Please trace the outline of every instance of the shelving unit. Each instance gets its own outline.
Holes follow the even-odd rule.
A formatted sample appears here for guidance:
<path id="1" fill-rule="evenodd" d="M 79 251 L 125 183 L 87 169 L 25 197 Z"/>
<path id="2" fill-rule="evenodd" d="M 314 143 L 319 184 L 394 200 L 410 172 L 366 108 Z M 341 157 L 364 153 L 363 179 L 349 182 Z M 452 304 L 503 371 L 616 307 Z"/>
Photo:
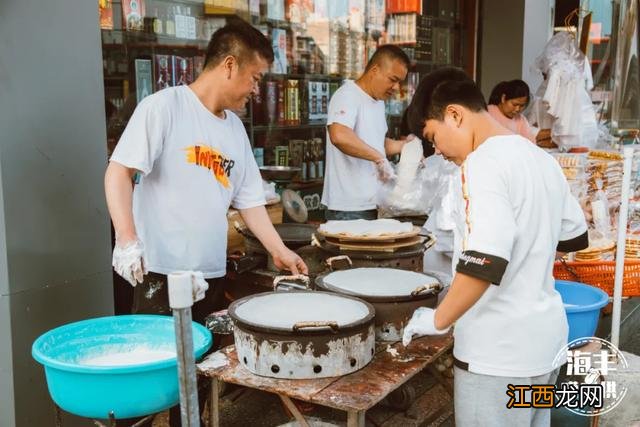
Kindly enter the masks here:
<path id="1" fill-rule="evenodd" d="M 358 76 L 378 44 L 391 43 L 402 47 L 412 59 L 411 74 L 402 94 L 388 103 L 389 137 L 398 137 L 400 119 L 420 76 L 440 66 L 453 65 L 468 68 L 468 50 L 475 45 L 469 38 L 469 23 L 475 20 L 468 15 L 475 10 L 475 0 L 418 0 L 423 14 L 410 12 L 384 13 L 389 0 L 362 0 L 364 9 L 359 11 L 351 6 L 339 12 L 342 2 L 325 2 L 327 10 L 309 0 L 139 0 L 143 15 L 138 21 L 137 30 L 125 29 L 127 25 L 122 13 L 130 0 L 106 0 L 112 7 L 110 20 L 101 18 L 103 49 L 105 94 L 108 119 L 108 138 L 110 150 L 114 147 L 139 99 L 136 65 L 150 73 L 154 85 L 148 93 L 157 91 L 156 82 L 177 81 L 176 76 L 158 76 L 158 58 L 180 65 L 182 72 L 186 70 L 196 78 L 212 33 L 230 19 L 244 19 L 271 38 L 281 66 L 279 70 L 273 69 L 263 78 L 260 105 L 254 98 L 239 115 L 244 123 L 257 159 L 264 159 L 266 165 L 285 159 L 289 165 L 296 166 L 303 160 L 304 152 L 294 146 L 312 140 L 312 148 L 324 143 L 326 136 L 326 115 L 330 97 L 344 79 Z M 415 22 L 415 37 L 410 40 L 394 40 L 390 23 L 395 16 L 415 16 L 403 20 Z M 190 37 L 175 37 L 177 20 L 191 23 Z M 280 1 L 285 19 L 274 19 L 275 14 L 268 10 Z M 290 22 L 287 7 L 301 7 L 297 12 L 301 22 Z M 312 88 L 308 82 L 317 82 L 321 91 L 308 95 Z M 308 186 L 321 188 L 322 181 L 308 181 Z M 316 162 L 324 162 L 323 153 L 316 153 Z M 438 46 L 446 41 L 445 53 L 439 53 Z M 423 55 L 425 49 L 432 49 L 430 58 Z M 280 155 L 286 146 L 290 148 L 287 156 Z M 304 10 L 309 4 L 320 9 Z M 308 98 L 316 94 L 315 103 Z"/>

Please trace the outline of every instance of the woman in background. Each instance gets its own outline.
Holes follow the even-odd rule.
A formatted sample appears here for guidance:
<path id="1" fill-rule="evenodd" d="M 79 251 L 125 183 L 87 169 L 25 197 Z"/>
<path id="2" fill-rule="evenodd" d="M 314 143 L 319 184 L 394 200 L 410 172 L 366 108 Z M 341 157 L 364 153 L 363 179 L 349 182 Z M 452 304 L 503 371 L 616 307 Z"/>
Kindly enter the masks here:
<path id="1" fill-rule="evenodd" d="M 530 100 L 530 91 L 528 85 L 522 80 L 515 79 L 510 81 L 504 81 L 497 84 L 492 91 L 488 103 L 488 110 L 492 117 L 497 120 L 500 124 L 513 132 L 522 136 L 536 143 L 536 136 L 537 132 L 532 129 L 527 120 L 521 113 L 527 106 Z"/>

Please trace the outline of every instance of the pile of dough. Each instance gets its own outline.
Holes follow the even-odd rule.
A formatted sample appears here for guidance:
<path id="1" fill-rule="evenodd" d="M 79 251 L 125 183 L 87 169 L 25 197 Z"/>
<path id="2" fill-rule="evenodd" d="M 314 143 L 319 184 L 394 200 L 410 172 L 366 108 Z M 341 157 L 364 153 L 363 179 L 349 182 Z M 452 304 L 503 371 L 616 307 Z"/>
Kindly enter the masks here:
<path id="1" fill-rule="evenodd" d="M 409 209 L 414 208 L 415 202 L 407 199 L 406 195 L 411 192 L 420 162 L 423 156 L 423 150 L 421 140 L 414 138 L 403 146 L 400 159 L 397 168 L 397 179 L 394 187 L 391 192 L 387 203 L 391 206 L 404 209 Z"/>
<path id="2" fill-rule="evenodd" d="M 349 236 L 354 237 L 361 237 L 391 235 L 411 232 L 413 229 L 413 224 L 410 222 L 402 222 L 392 219 L 385 219 L 369 220 L 357 219 L 359 220 L 329 221 L 324 224 L 320 225 L 319 230 L 324 233 L 328 234 Z"/>

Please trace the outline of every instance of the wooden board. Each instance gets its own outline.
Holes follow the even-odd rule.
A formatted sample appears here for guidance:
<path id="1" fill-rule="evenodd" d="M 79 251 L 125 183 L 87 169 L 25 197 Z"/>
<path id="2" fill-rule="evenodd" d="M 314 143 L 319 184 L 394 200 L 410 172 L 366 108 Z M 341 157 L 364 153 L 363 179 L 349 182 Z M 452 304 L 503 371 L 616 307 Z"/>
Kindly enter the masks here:
<path id="1" fill-rule="evenodd" d="M 419 235 L 421 228 L 414 225 L 412 231 L 402 233 L 388 234 L 377 236 L 354 236 L 342 233 L 338 234 L 329 233 L 325 232 L 319 228 L 317 233 L 327 238 L 337 240 L 344 242 L 392 242 L 417 236 Z"/>
<path id="2" fill-rule="evenodd" d="M 423 244 L 426 240 L 426 238 L 419 236 L 415 236 L 407 239 L 402 239 L 389 242 L 385 241 L 381 242 L 345 242 L 335 239 L 329 238 L 325 238 L 325 242 L 329 245 L 344 251 L 362 251 L 385 252 L 394 252 L 402 248 Z"/>
<path id="3" fill-rule="evenodd" d="M 369 409 L 386 397 L 389 393 L 396 389 L 421 371 L 445 352 L 453 346 L 452 333 L 439 336 L 428 336 L 416 339 L 406 348 L 399 342 L 389 345 L 397 351 L 397 356 L 387 351 L 387 343 L 376 346 L 376 353 L 372 361 L 362 369 L 346 376 L 339 377 L 301 380 L 279 379 L 258 376 L 250 372 L 238 362 L 235 347 L 231 346 L 221 350 L 228 359 L 228 365 L 217 368 L 206 368 L 206 360 L 216 354 L 209 355 L 202 363 L 197 365 L 198 374 L 209 377 L 216 377 L 223 381 L 278 394 L 282 394 L 308 402 L 348 411 Z"/>

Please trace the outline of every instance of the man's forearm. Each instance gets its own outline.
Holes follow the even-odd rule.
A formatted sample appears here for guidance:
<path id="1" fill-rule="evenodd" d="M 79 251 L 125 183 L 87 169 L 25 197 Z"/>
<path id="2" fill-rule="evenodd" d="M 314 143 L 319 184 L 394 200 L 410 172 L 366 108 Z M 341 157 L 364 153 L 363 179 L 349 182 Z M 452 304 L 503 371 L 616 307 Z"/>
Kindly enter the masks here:
<path id="1" fill-rule="evenodd" d="M 132 205 L 133 186 L 132 181 L 132 172 L 127 168 L 115 162 L 111 162 L 107 168 L 105 175 L 105 192 L 108 209 L 113 223 L 115 232 L 118 239 L 121 243 L 126 243 L 136 239 L 136 232 L 133 218 Z"/>
<path id="2" fill-rule="evenodd" d="M 333 124 L 329 126 L 329 134 L 331 143 L 342 152 L 347 155 L 375 162 L 386 157 L 385 155 L 372 147 L 360 139 L 353 130 L 345 126 L 338 124 Z"/>
<path id="3" fill-rule="evenodd" d="M 490 285 L 488 281 L 479 279 L 460 273 L 456 273 L 450 288 L 447 294 L 442 302 L 436 310 L 434 322 L 437 329 L 444 329 L 450 326 L 478 301 Z"/>
<path id="4" fill-rule="evenodd" d="M 264 246 L 270 254 L 282 250 L 285 246 L 273 225 L 264 206 L 259 206 L 252 208 L 239 210 L 241 216 L 245 224 Z"/>
<path id="5" fill-rule="evenodd" d="M 389 138 L 385 138 L 385 152 L 387 156 L 390 156 L 401 153 L 402 149 L 406 142 L 405 140 L 396 140 Z"/>

